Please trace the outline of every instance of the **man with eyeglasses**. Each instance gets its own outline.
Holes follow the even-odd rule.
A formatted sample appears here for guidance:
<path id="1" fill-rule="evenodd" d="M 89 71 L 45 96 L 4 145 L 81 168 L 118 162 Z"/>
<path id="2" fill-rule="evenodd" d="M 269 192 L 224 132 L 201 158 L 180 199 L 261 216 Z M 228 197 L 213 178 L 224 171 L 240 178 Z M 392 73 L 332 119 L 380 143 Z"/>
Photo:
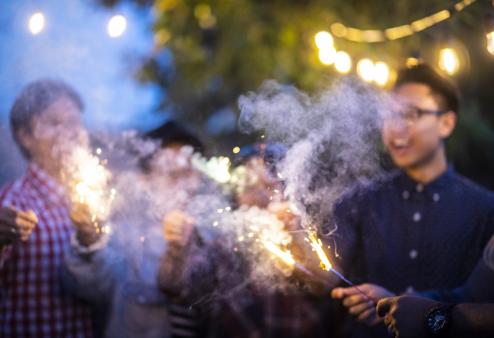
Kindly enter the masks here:
<path id="1" fill-rule="evenodd" d="M 399 73 L 393 92 L 397 102 L 394 112 L 383 117 L 382 140 L 397 169 L 387 177 L 364 187 L 360 186 L 342 198 L 335 208 L 334 221 L 339 227 L 332 240 L 336 241 L 339 257 L 332 257 L 338 268 L 357 283 L 366 283 L 354 287 L 333 289 L 332 298 L 341 299 L 348 312 L 358 321 L 349 326 L 354 337 L 385 336 L 385 328 L 375 311 L 375 302 L 382 298 L 398 294 L 438 288 L 453 288 L 463 284 L 473 269 L 494 229 L 494 198 L 492 194 L 456 173 L 449 165 L 446 157 L 445 142 L 455 129 L 459 104 L 457 89 L 451 81 L 443 77 L 426 64 L 404 69 Z M 367 294 L 374 302 L 365 297 L 361 291 Z"/>

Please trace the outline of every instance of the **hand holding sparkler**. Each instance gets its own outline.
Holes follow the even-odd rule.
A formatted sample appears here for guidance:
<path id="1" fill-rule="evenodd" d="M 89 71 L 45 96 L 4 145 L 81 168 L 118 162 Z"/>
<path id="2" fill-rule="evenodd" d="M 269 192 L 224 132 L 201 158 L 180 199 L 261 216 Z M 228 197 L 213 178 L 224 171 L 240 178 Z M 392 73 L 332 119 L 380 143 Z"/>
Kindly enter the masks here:
<path id="1" fill-rule="evenodd" d="M 36 214 L 32 210 L 22 211 L 12 207 L 0 207 L 0 245 L 12 244 L 15 240 L 19 239 L 23 241 L 27 241 L 38 221 Z"/>
<path id="2" fill-rule="evenodd" d="M 175 210 L 168 213 L 165 217 L 163 223 L 163 234 L 165 239 L 169 242 L 174 243 L 184 248 L 189 242 L 193 232 L 195 223 L 195 220 L 189 216 L 185 213 L 179 210 Z"/>
<path id="3" fill-rule="evenodd" d="M 341 299 L 344 305 L 348 310 L 349 313 L 357 318 L 357 320 L 370 326 L 374 326 L 383 320 L 377 316 L 376 309 L 376 304 L 380 299 L 394 296 L 394 294 L 386 289 L 373 284 L 362 284 L 360 285 L 343 288 L 341 287 L 333 289 L 331 295 L 335 299 Z"/>
<path id="4" fill-rule="evenodd" d="M 70 217 L 76 229 L 77 233 L 76 232 L 77 239 L 81 245 L 85 246 L 89 246 L 97 241 L 100 237 L 103 232 L 98 219 L 95 218 L 95 216 L 91 215 L 89 208 L 86 204 L 76 203 L 71 206 Z"/>

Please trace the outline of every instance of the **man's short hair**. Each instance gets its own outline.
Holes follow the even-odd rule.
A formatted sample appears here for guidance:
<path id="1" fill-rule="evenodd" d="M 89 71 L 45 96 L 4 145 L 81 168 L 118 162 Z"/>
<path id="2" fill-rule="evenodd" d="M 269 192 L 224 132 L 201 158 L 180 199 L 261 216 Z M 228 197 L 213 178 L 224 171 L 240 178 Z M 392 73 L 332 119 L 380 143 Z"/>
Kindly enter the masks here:
<path id="1" fill-rule="evenodd" d="M 157 128 L 147 132 L 144 135 L 145 138 L 157 141 L 160 143 L 160 147 L 164 148 L 170 145 L 175 144 L 188 145 L 193 147 L 196 152 L 204 152 L 204 146 L 200 139 L 191 131 L 184 125 L 178 122 L 173 120 L 169 120 Z"/>
<path id="2" fill-rule="evenodd" d="M 401 69 L 398 74 L 394 87 L 396 89 L 400 87 L 401 85 L 409 83 L 418 83 L 426 85 L 430 88 L 432 92 L 437 98 L 441 110 L 445 112 L 452 111 L 458 114 L 460 97 L 459 91 L 456 85 L 449 79 L 440 74 L 427 64 L 422 63 L 415 66 Z"/>
<path id="3" fill-rule="evenodd" d="M 21 129 L 28 133 L 32 133 L 32 121 L 35 116 L 39 115 L 60 98 L 65 97 L 73 101 L 82 112 L 83 108 L 83 103 L 78 93 L 70 86 L 61 80 L 45 79 L 40 79 L 29 84 L 23 89 L 17 97 L 10 111 L 10 120 L 11 130 L 14 138 L 24 156 L 29 159 L 30 155 L 28 151 L 22 144 L 19 139 L 18 134 Z"/>
<path id="4" fill-rule="evenodd" d="M 158 142 L 160 148 L 165 148 L 172 145 L 176 145 L 191 146 L 195 152 L 202 153 L 204 152 L 204 145 L 200 139 L 184 125 L 174 120 L 169 120 L 155 129 L 147 132 L 142 136 L 146 139 Z M 139 160 L 139 164 L 142 170 L 147 173 L 151 171 L 151 163 L 157 151 L 154 153 Z"/>

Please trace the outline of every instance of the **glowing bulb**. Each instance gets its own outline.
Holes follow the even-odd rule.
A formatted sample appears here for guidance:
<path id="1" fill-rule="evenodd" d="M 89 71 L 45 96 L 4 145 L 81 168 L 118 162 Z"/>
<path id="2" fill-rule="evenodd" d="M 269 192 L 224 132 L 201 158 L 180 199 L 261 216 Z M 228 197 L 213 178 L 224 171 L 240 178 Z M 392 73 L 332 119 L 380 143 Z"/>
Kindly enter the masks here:
<path id="1" fill-rule="evenodd" d="M 360 77 L 365 81 L 368 82 L 372 82 L 374 79 L 374 74 L 375 70 L 374 67 L 375 67 L 373 62 L 369 59 L 363 59 L 358 62 L 357 67 L 357 72 Z"/>
<path id="2" fill-rule="evenodd" d="M 459 69 L 460 63 L 459 58 L 456 51 L 452 48 L 445 48 L 441 50 L 440 49 L 439 58 L 439 68 L 446 72 L 447 74 L 452 75 L 456 73 Z"/>
<path id="3" fill-rule="evenodd" d="M 374 67 L 374 82 L 380 86 L 384 86 L 389 81 L 390 75 L 390 70 L 387 64 L 383 62 L 377 62 Z"/>
<path id="4" fill-rule="evenodd" d="M 487 49 L 489 53 L 494 55 L 494 30 L 486 35 L 487 41 Z"/>
<path id="5" fill-rule="evenodd" d="M 127 27 L 127 21 L 125 17 L 121 15 L 115 15 L 109 20 L 107 30 L 108 30 L 108 34 L 110 37 L 115 38 L 120 37 L 125 31 Z"/>
<path id="6" fill-rule="evenodd" d="M 322 50 L 323 49 L 332 49 L 334 44 L 334 41 L 332 36 L 329 32 L 325 31 L 319 31 L 315 36 L 315 43 L 318 48 Z"/>
<path id="7" fill-rule="evenodd" d="M 233 148 L 232 151 L 234 154 L 238 154 L 240 151 L 241 150 L 240 147 L 237 146 Z"/>
<path id="8" fill-rule="evenodd" d="M 331 48 L 324 49 L 320 49 L 318 54 L 320 62 L 324 64 L 325 65 L 330 65 L 334 63 L 335 61 L 336 55 L 337 53 L 335 49 L 331 47 Z"/>
<path id="9" fill-rule="evenodd" d="M 43 14 L 44 13 L 38 12 L 32 15 L 29 20 L 29 28 L 30 32 L 34 35 L 36 35 L 42 32 L 45 26 L 45 18 Z"/>
<path id="10" fill-rule="evenodd" d="M 411 68 L 416 66 L 420 63 L 418 59 L 414 57 L 410 57 L 406 59 L 406 64 L 407 68 Z"/>
<path id="11" fill-rule="evenodd" d="M 347 73 L 351 70 L 352 66 L 352 62 L 351 58 L 348 53 L 347 53 L 343 51 L 340 51 L 336 53 L 335 60 L 335 67 L 337 71 L 343 74 Z"/>

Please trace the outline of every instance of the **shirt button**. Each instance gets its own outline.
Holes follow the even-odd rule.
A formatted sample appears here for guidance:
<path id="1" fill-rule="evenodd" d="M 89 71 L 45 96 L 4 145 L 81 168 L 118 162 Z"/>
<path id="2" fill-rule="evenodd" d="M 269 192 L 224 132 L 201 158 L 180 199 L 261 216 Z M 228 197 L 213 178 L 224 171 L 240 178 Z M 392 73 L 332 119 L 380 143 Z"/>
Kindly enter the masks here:
<path id="1" fill-rule="evenodd" d="M 439 193 L 434 193 L 433 196 L 433 200 L 434 202 L 438 202 L 440 200 L 440 196 Z"/>
<path id="2" fill-rule="evenodd" d="M 422 193 L 424 189 L 424 185 L 422 184 L 418 184 L 416 187 L 416 191 L 420 193 L 421 191 Z"/>
<path id="3" fill-rule="evenodd" d="M 403 199 L 407 200 L 410 196 L 410 192 L 406 190 L 402 192 L 402 195 Z"/>
<path id="4" fill-rule="evenodd" d="M 417 250 L 413 249 L 411 251 L 410 249 L 409 256 L 412 260 L 417 258 L 418 254 Z"/>
<path id="5" fill-rule="evenodd" d="M 415 212 L 413 216 L 413 221 L 415 222 L 419 222 L 422 218 L 421 213 L 419 212 Z"/>

